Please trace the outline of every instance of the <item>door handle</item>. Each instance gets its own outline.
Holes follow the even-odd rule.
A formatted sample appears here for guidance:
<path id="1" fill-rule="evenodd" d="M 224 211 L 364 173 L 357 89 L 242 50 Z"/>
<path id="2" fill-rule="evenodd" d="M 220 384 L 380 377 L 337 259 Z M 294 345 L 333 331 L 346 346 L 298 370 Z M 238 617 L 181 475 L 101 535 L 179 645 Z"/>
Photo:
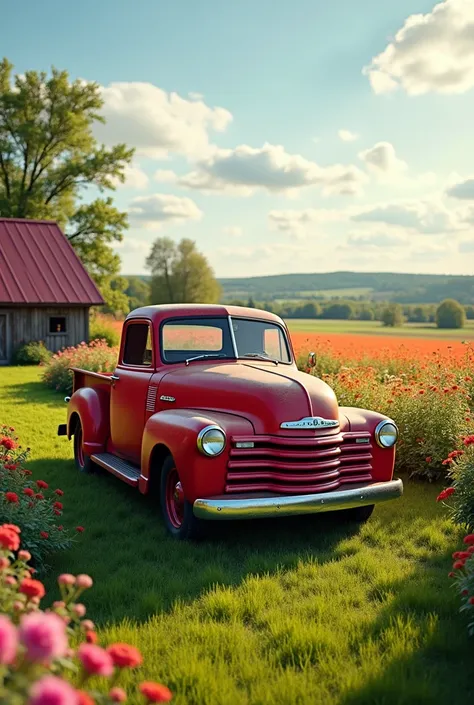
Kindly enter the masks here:
<path id="1" fill-rule="evenodd" d="M 115 375 L 111 375 L 111 380 L 116 381 L 117 381 L 121 378 L 119 376 Z"/>

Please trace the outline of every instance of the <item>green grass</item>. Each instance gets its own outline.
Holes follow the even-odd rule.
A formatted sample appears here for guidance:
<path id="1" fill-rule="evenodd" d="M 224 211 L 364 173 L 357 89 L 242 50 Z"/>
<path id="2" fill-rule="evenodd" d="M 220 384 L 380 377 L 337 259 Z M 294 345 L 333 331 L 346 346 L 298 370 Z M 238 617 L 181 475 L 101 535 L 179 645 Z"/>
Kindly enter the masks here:
<path id="1" fill-rule="evenodd" d="M 53 574 L 45 579 L 51 599 L 56 599 L 54 575 L 62 571 L 91 573 L 96 586 L 84 596 L 89 616 L 99 624 L 102 643 L 121 640 L 138 645 L 146 659 L 139 676 L 128 675 L 127 687 L 144 678 L 161 680 L 175 692 L 177 705 L 306 705 L 415 705 L 436 704 L 465 705 L 472 694 L 472 646 L 466 635 L 465 620 L 458 612 L 458 601 L 447 580 L 451 552 L 458 547 L 460 535 L 447 520 L 443 508 L 434 501 L 440 486 L 407 483 L 404 498 L 376 509 L 371 521 L 362 527 L 342 523 L 336 515 L 247 524 L 215 525 L 215 538 L 202 544 L 178 543 L 167 537 L 156 504 L 109 475 L 83 476 L 73 468 L 71 443 L 55 434 L 58 423 L 64 422 L 66 409 L 61 396 L 43 388 L 35 369 L 7 368 L 0 370 L 0 420 L 15 426 L 23 441 L 34 449 L 29 466 L 36 476 L 64 489 L 64 523 L 87 527 L 71 551 L 55 559 Z"/>
<path id="2" fill-rule="evenodd" d="M 385 327 L 378 321 L 336 320 L 310 319 L 286 319 L 290 331 L 309 333 L 332 333 L 378 335 L 421 338 L 425 337 L 434 339 L 438 338 L 450 340 L 474 340 L 474 321 L 468 321 L 463 329 L 439 329 L 433 324 L 420 324 L 408 323 L 398 328 Z"/>

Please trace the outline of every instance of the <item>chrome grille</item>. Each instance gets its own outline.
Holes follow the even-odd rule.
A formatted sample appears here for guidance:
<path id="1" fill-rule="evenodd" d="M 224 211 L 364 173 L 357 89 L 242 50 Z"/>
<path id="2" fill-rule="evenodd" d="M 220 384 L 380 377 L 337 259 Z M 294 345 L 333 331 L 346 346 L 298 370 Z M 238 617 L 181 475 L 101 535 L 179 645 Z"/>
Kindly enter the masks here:
<path id="1" fill-rule="evenodd" d="M 146 410 L 151 412 L 155 412 L 155 407 L 158 388 L 156 385 L 150 385 L 148 388 L 146 403 Z"/>

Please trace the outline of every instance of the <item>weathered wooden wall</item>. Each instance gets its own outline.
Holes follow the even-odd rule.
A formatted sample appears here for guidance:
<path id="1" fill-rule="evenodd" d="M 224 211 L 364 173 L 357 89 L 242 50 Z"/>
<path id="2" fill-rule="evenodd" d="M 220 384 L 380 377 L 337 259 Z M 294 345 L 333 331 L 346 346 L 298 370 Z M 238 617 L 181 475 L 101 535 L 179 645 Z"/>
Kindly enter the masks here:
<path id="1" fill-rule="evenodd" d="M 6 315 L 6 346 L 4 341 L 7 353 L 6 362 L 10 362 L 13 352 L 23 343 L 34 341 L 43 341 L 46 347 L 53 352 L 57 352 L 62 348 L 80 343 L 89 339 L 89 307 L 5 307 L 0 304 L 0 316 Z M 49 333 L 49 318 L 58 316 L 66 316 L 66 333 Z"/>

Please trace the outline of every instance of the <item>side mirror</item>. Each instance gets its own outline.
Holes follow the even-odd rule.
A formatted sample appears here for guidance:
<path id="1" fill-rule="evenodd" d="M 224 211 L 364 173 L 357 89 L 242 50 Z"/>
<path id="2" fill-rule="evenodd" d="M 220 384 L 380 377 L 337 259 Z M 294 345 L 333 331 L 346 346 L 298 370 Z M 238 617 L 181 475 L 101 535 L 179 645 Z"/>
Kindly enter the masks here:
<path id="1" fill-rule="evenodd" d="M 307 362 L 308 368 L 314 368 L 316 365 L 316 355 L 314 352 L 310 352 L 308 356 L 308 360 Z"/>

